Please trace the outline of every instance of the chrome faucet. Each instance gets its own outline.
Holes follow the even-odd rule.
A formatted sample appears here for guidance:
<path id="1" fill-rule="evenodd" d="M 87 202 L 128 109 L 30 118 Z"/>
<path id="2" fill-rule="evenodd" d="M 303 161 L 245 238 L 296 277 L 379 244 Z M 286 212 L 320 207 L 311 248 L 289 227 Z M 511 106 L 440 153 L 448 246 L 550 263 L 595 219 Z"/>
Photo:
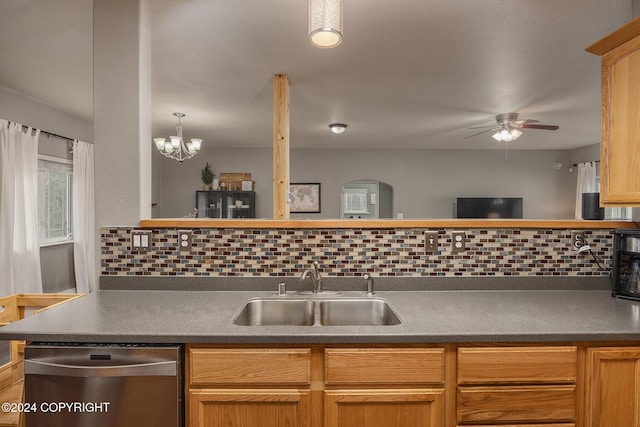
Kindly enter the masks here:
<path id="1" fill-rule="evenodd" d="M 366 294 L 367 296 L 371 296 L 375 295 L 373 282 L 373 278 L 371 275 L 367 274 L 366 273 L 363 277 L 363 279 L 367 281 L 367 290 Z"/>
<path id="2" fill-rule="evenodd" d="M 311 278 L 313 286 L 313 293 L 321 293 L 322 289 L 321 276 L 318 268 L 319 266 L 317 261 L 313 261 L 313 268 L 309 268 L 305 270 L 302 274 L 300 278 L 300 282 L 303 283 L 306 278 L 309 277 Z"/>

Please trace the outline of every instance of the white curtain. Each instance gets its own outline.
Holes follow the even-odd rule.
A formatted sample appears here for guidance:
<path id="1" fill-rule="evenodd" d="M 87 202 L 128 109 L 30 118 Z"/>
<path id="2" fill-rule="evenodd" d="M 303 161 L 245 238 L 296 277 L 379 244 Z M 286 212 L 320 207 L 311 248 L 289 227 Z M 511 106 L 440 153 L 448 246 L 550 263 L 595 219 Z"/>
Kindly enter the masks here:
<path id="1" fill-rule="evenodd" d="M 0 297 L 16 293 L 43 292 L 40 263 L 40 252 L 38 232 L 38 140 L 40 131 L 29 128 L 23 133 L 22 125 L 0 119 Z"/>
<path id="2" fill-rule="evenodd" d="M 582 194 L 587 193 L 598 192 L 597 183 L 597 174 L 595 162 L 590 162 L 586 163 L 579 163 L 578 167 L 577 188 L 576 192 L 575 215 L 575 219 L 582 219 Z"/>
<path id="3" fill-rule="evenodd" d="M 75 276 L 77 292 L 88 293 L 96 290 L 96 280 L 95 259 L 96 255 L 95 238 L 96 233 L 95 224 L 94 193 L 94 145 L 80 141 L 74 141 L 73 146 L 73 186 L 72 184 L 74 252 Z"/>

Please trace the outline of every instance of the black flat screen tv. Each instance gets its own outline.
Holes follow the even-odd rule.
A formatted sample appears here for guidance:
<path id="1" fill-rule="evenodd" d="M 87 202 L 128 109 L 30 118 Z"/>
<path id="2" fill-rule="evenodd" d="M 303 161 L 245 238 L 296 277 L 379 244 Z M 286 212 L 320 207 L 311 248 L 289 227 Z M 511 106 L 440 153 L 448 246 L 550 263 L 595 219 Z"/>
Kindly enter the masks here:
<path id="1" fill-rule="evenodd" d="M 523 218 L 523 198 L 519 198 L 511 197 L 507 198 L 493 197 L 477 197 L 473 198 L 463 197 L 458 197 L 456 205 L 456 218 Z"/>

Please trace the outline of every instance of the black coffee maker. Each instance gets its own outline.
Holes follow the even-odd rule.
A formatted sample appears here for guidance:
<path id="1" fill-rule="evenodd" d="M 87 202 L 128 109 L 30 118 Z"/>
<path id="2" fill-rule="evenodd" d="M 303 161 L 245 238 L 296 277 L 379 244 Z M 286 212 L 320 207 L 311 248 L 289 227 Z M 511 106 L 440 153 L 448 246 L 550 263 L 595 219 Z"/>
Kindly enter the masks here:
<path id="1" fill-rule="evenodd" d="M 611 279 L 613 288 L 612 293 L 615 297 L 640 300 L 640 230 L 620 229 L 615 230 L 613 251 Z"/>

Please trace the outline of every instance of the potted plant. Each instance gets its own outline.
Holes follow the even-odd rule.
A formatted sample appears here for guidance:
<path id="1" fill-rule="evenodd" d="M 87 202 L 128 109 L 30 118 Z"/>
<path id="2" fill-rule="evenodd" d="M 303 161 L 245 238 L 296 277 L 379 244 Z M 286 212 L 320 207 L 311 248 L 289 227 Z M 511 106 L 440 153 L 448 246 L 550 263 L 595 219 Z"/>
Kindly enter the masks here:
<path id="1" fill-rule="evenodd" d="M 215 176 L 212 171 L 211 168 L 210 164 L 207 162 L 205 166 L 201 171 L 201 177 L 202 181 L 204 184 L 204 190 L 208 191 L 211 190 L 211 184 L 213 183 L 214 177 Z"/>

